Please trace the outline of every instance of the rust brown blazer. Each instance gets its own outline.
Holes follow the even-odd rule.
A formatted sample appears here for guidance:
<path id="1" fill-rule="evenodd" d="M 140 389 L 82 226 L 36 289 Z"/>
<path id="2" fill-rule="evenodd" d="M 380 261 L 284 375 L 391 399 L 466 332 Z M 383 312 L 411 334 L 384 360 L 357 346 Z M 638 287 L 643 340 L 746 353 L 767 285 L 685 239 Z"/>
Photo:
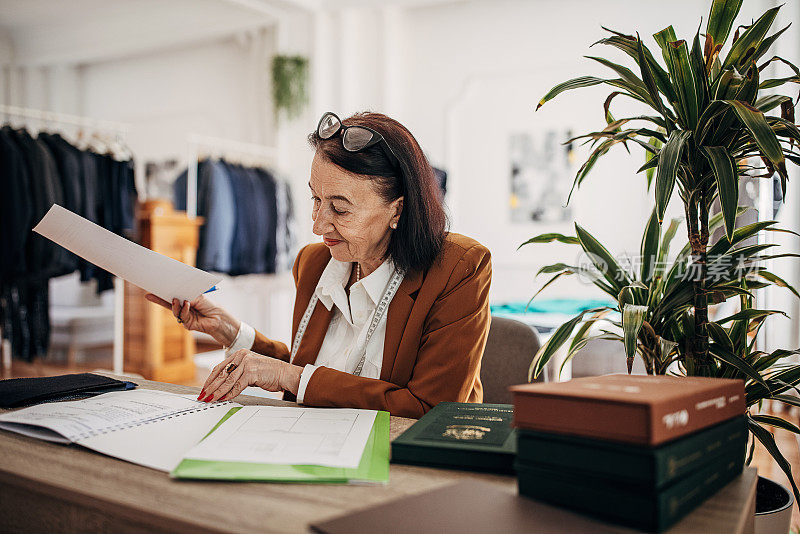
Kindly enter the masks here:
<path id="1" fill-rule="evenodd" d="M 426 273 L 407 273 L 389 306 L 380 379 L 366 378 L 324 367 L 317 368 L 308 383 L 304 398 L 304 405 L 326 407 L 344 407 L 386 410 L 394 415 L 418 418 L 441 401 L 482 402 L 482 388 L 480 380 L 480 365 L 490 323 L 488 296 L 491 279 L 490 251 L 475 240 L 451 232 L 446 238 L 440 258 Z M 296 290 L 292 334 L 293 338 L 323 271 L 332 256 L 324 243 L 307 245 L 299 252 L 293 268 Z M 318 301 L 293 363 L 300 366 L 314 363 L 327 331 L 333 313 Z M 285 344 L 271 340 L 257 332 L 252 351 L 287 361 L 291 351 Z"/>

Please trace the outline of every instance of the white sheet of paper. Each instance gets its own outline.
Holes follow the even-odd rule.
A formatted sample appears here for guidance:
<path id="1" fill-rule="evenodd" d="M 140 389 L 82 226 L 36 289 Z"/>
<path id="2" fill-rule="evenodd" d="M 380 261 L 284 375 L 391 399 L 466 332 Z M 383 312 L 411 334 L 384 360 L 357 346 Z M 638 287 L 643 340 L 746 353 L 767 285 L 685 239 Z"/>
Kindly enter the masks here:
<path id="1" fill-rule="evenodd" d="M 223 461 L 299 465 L 316 465 L 346 468 L 355 468 L 359 464 L 377 413 L 373 410 L 304 408 L 264 406 L 245 406 L 227 420 L 213 433 L 188 452 L 184 458 L 212 461 Z"/>
<path id="2" fill-rule="evenodd" d="M 169 302 L 174 298 L 191 301 L 220 282 L 221 278 L 148 249 L 113 233 L 58 205 L 53 205 L 33 230 L 88 261 Z"/>
<path id="3" fill-rule="evenodd" d="M 112 392 L 81 400 L 40 404 L 12 412 L 0 415 L 0 428 L 31 435 L 23 425 L 32 425 L 56 432 L 70 441 L 79 443 L 82 437 L 107 431 L 121 425 L 135 425 L 174 413 L 201 408 L 209 405 L 180 395 L 161 391 L 144 389 Z M 32 437 L 48 439 L 44 435 Z"/>
<path id="4" fill-rule="evenodd" d="M 180 462 L 186 453 L 206 435 L 230 409 L 240 405 L 228 402 L 220 404 L 209 404 L 204 410 L 181 416 L 168 418 L 113 432 L 103 434 L 80 440 L 80 445 L 123 460 L 166 472 L 172 471 Z"/>
<path id="5" fill-rule="evenodd" d="M 73 442 L 106 455 L 167 472 L 172 471 L 190 449 L 198 443 L 231 408 L 241 405 L 231 402 L 209 404 L 196 401 L 194 396 L 144 389 L 112 392 L 81 400 L 41 404 L 0 415 L 0 428 L 36 438 L 62 443 Z M 95 434 L 85 438 L 87 432 Z"/>

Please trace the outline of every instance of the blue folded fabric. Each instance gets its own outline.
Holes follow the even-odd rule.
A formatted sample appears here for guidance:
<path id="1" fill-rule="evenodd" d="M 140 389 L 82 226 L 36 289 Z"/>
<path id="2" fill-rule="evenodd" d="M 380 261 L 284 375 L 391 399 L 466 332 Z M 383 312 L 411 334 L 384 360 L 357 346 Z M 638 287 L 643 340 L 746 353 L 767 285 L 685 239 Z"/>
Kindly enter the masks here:
<path id="1" fill-rule="evenodd" d="M 492 314 L 507 314 L 512 315 L 516 314 L 537 313 L 559 313 L 569 315 L 574 315 L 586 310 L 604 306 L 614 306 L 617 304 L 612 301 L 607 299 L 572 299 L 565 298 L 561 299 L 547 299 L 535 300 L 529 304 L 523 301 L 498 304 L 490 306 Z"/>

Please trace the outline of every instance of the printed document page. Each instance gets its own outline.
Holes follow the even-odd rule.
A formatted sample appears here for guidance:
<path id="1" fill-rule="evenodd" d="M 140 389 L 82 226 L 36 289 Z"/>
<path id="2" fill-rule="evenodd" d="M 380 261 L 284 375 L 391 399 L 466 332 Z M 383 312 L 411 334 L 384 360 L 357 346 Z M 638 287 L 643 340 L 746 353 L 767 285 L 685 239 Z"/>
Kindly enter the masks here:
<path id="1" fill-rule="evenodd" d="M 377 413 L 373 410 L 245 406 L 223 423 L 219 428 L 186 454 L 185 459 L 213 461 L 245 462 L 267 464 L 314 465 L 347 468 L 356 468 L 359 464 Z"/>
<path id="2" fill-rule="evenodd" d="M 134 425 L 173 413 L 205 407 L 207 404 L 168 392 L 143 389 L 113 392 L 82 400 L 41 404 L 13 412 L 0 415 L 0 428 L 47 440 L 48 436 L 36 427 L 43 427 L 59 434 L 71 442 L 81 442 L 81 438 L 122 425 Z M 54 441 L 65 441 L 62 439 L 50 439 Z M 26 425 L 35 425 L 34 429 Z"/>
<path id="3" fill-rule="evenodd" d="M 175 298 L 191 301 L 217 284 L 222 278 L 183 263 L 148 249 L 113 233 L 58 205 L 53 205 L 44 217 L 33 230 L 90 262 L 133 284 L 170 302 Z"/>
<path id="4" fill-rule="evenodd" d="M 170 417 L 112 432 L 99 434 L 79 441 L 80 445 L 101 453 L 134 463 L 167 472 L 172 471 L 180 462 L 186 453 L 206 435 L 232 407 L 238 407 L 237 403 L 226 402 L 220 403 L 206 404 L 205 409 L 176 417 Z"/>

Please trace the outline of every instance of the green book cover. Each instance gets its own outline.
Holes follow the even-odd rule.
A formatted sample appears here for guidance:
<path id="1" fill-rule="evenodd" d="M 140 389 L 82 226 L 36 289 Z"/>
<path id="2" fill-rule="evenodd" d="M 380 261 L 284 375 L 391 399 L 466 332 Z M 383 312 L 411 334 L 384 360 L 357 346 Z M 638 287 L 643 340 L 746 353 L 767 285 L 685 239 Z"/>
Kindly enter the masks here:
<path id="1" fill-rule="evenodd" d="M 738 417 L 655 448 L 571 436 L 520 430 L 518 441 L 518 462 L 523 463 L 533 463 L 554 468 L 608 477 L 645 488 L 663 487 L 705 465 L 715 458 L 732 451 L 744 455 L 748 433 L 746 418 Z"/>
<path id="2" fill-rule="evenodd" d="M 392 442 L 392 462 L 419 465 L 501 472 L 513 472 L 513 465 L 516 452 L 516 432 L 510 425 L 513 415 L 513 406 L 505 404 L 488 404 L 441 402 Z"/>
<path id="3" fill-rule="evenodd" d="M 390 451 L 389 428 L 389 412 L 378 411 L 370 434 L 358 467 L 354 468 L 344 468 L 309 465 L 262 464 L 246 462 L 213 461 L 185 459 L 171 472 L 172 477 L 188 479 L 207 479 L 241 481 L 300 482 L 309 483 L 387 483 L 389 478 L 389 459 Z M 210 434 L 241 408 L 232 408 L 214 427 L 206 436 Z"/>
<path id="4" fill-rule="evenodd" d="M 649 531 L 662 531 L 679 520 L 741 473 L 744 462 L 744 455 L 738 451 L 726 453 L 662 490 L 649 491 L 605 478 L 600 478 L 527 464 L 517 463 L 519 494 L 586 513 L 619 524 Z"/>

